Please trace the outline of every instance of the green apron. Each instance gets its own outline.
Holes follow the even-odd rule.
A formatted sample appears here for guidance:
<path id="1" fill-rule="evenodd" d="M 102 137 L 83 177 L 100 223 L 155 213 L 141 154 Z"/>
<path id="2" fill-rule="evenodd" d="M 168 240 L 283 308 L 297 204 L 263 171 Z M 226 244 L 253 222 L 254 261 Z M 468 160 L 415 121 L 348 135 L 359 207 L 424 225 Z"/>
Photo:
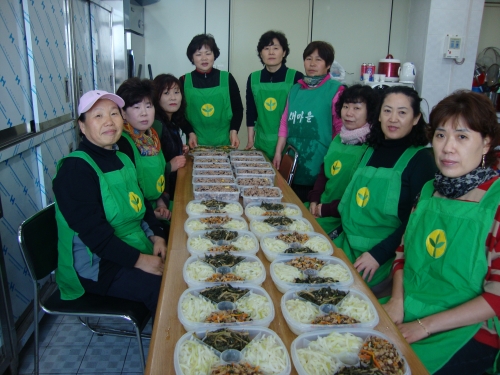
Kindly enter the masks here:
<path id="1" fill-rule="evenodd" d="M 272 83 L 260 83 L 261 71 L 256 71 L 251 74 L 251 88 L 256 105 L 258 117 L 255 126 L 255 148 L 262 150 L 271 161 L 274 157 L 278 138 L 279 123 L 285 107 L 288 94 L 293 84 L 296 71 L 292 69 L 288 69 L 286 73 L 286 77 L 284 82 Z"/>
<path id="2" fill-rule="evenodd" d="M 319 170 L 332 139 L 332 101 L 342 83 L 332 80 L 328 80 L 321 86 L 314 89 L 302 89 L 300 84 L 295 84 L 290 91 L 288 103 L 288 135 L 287 142 L 291 145 L 295 147 L 299 155 L 296 173 L 294 179 L 294 184 L 301 185 L 313 185 L 317 177 Z"/>
<path id="3" fill-rule="evenodd" d="M 433 181 L 429 181 L 423 188 L 420 200 L 415 211 L 411 214 L 405 236 L 405 261 L 403 281 L 404 289 L 404 322 L 408 322 L 454 308 L 482 294 L 484 282 L 488 269 L 487 258 L 485 252 L 485 244 L 500 201 L 500 181 L 496 181 L 487 191 L 480 202 L 469 202 L 432 196 L 434 192 Z M 472 325 L 434 334 L 411 345 L 428 370 L 433 373 L 439 369 L 478 332 L 483 323 Z"/>
<path id="4" fill-rule="evenodd" d="M 76 157 L 81 158 L 91 165 L 98 175 L 104 209 L 107 221 L 115 230 L 114 234 L 126 243 L 145 254 L 153 255 L 153 245 L 141 227 L 141 222 L 145 214 L 145 208 L 143 204 L 143 196 L 138 184 L 134 166 L 129 157 L 120 152 L 115 153 L 125 166 L 119 170 L 106 173 L 104 174 L 89 155 L 81 151 L 76 151 L 59 161 L 57 168 L 59 170 L 65 158 Z M 71 229 L 60 211 L 56 200 L 56 218 L 58 229 L 58 267 L 56 271 L 56 279 L 61 292 L 61 298 L 65 300 L 75 299 L 83 295 L 85 291 L 79 281 L 76 271 L 73 266 L 73 238 L 77 233 Z M 92 253 L 88 250 L 90 260 L 92 260 Z"/>
<path id="5" fill-rule="evenodd" d="M 360 145 L 347 145 L 342 143 L 338 134 L 331 143 L 327 153 L 324 158 L 324 172 L 328 180 L 326 184 L 325 189 L 321 197 L 320 204 L 329 203 L 341 199 L 359 164 L 368 146 L 366 144 Z M 330 233 L 341 225 L 341 219 L 336 217 L 321 217 L 316 219 L 328 235 Z"/>
<path id="6" fill-rule="evenodd" d="M 409 147 L 403 154 L 392 168 L 377 168 L 367 165 L 373 153 L 373 148 L 368 148 L 343 196 L 339 205 L 339 210 L 342 220 L 343 232 L 334 241 L 335 245 L 341 248 L 352 263 L 365 252 L 370 250 L 395 231 L 401 224 L 398 214 L 398 208 L 401 189 L 401 176 L 408 163 L 422 147 Z M 371 287 L 377 285 L 389 276 L 393 258 L 380 265 L 371 281 L 367 284 Z"/>
<path id="7" fill-rule="evenodd" d="M 229 92 L 229 73 L 225 71 L 220 71 L 220 79 L 219 86 L 201 89 L 193 87 L 191 72 L 185 75 L 184 89 L 187 103 L 186 116 L 193 128 L 198 139 L 198 145 L 209 145 L 213 146 L 230 144 L 229 134 L 230 128 L 230 122 L 233 116 Z"/>
<path id="8" fill-rule="evenodd" d="M 130 144 L 133 150 L 138 182 L 141 189 L 144 195 L 144 198 L 150 202 L 154 210 L 156 207 L 156 201 L 162 194 L 165 188 L 165 176 L 164 178 L 166 162 L 161 150 L 156 156 L 142 156 L 137 148 L 137 147 L 132 139 L 127 133 L 123 132 L 122 135 Z"/>

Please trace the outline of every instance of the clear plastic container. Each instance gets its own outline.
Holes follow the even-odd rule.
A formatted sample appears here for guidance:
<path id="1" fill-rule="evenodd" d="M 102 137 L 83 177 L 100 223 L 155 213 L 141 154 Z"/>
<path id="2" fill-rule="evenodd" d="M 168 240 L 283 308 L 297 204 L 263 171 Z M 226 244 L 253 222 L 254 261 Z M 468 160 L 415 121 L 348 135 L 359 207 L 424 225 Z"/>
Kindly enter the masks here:
<path id="1" fill-rule="evenodd" d="M 267 161 L 264 156 L 257 155 L 253 155 L 245 156 L 235 155 L 237 156 L 231 156 L 230 159 L 231 163 L 244 162 L 267 162 Z"/>
<path id="2" fill-rule="evenodd" d="M 197 177 L 234 177 L 233 171 L 230 169 L 196 169 L 198 170 L 193 170 L 193 179 Z"/>
<path id="3" fill-rule="evenodd" d="M 195 162 L 193 165 L 193 171 L 199 170 L 210 169 L 231 169 L 231 164 L 227 161 L 228 162 L 212 163 L 201 163 Z"/>
<path id="4" fill-rule="evenodd" d="M 276 173 L 274 169 L 258 169 L 250 168 L 252 169 L 246 168 L 236 168 L 235 171 L 236 177 L 243 177 L 247 178 L 254 177 L 265 177 L 269 178 L 273 181 L 273 185 L 275 182 L 275 177 Z"/>
<path id="5" fill-rule="evenodd" d="M 237 178 L 236 179 L 236 184 L 241 187 L 240 188 L 240 192 L 241 191 L 245 188 L 251 187 L 254 186 L 265 186 L 270 187 L 274 186 L 273 179 L 269 177 L 239 177 Z"/>
<path id="6" fill-rule="evenodd" d="M 301 209 L 296 204 L 282 202 L 279 204 L 283 205 L 284 209 L 276 211 L 270 211 L 264 210 L 260 207 L 262 203 L 260 202 L 250 202 L 245 208 L 245 214 L 248 219 L 251 220 L 262 218 L 266 218 L 272 216 L 285 216 L 289 217 L 294 218 L 302 217 L 302 213 Z M 267 212 L 272 212 L 274 215 L 263 215 Z"/>
<path id="7" fill-rule="evenodd" d="M 229 153 L 230 157 L 237 156 L 264 156 L 262 151 L 254 150 L 242 151 L 244 150 L 234 150 Z"/>
<path id="8" fill-rule="evenodd" d="M 221 252 L 225 250 L 220 247 L 233 245 L 239 250 L 227 250 L 239 254 L 247 254 L 252 255 L 256 254 L 259 248 L 259 243 L 254 234 L 249 231 L 236 231 L 238 234 L 235 239 L 228 241 L 223 240 L 219 241 L 214 241 L 207 238 L 205 236 L 207 232 L 211 232 L 211 230 L 204 230 L 195 232 L 188 236 L 187 244 L 187 248 L 190 254 L 195 255 L 199 255 L 206 252 Z"/>
<path id="9" fill-rule="evenodd" d="M 273 303 L 268 293 L 262 287 L 247 283 L 230 283 L 226 284 L 220 283 L 215 284 L 207 283 L 205 285 L 186 289 L 182 294 L 179 300 L 178 307 L 178 318 L 186 331 L 195 330 L 201 330 L 221 328 L 221 327 L 256 326 L 268 327 L 274 318 L 275 314 Z M 216 303 L 211 301 L 200 294 L 200 292 L 207 288 L 213 287 L 218 285 L 229 285 L 234 288 L 243 289 L 248 289 L 248 292 L 233 303 L 223 302 Z M 240 310 L 252 315 L 250 309 L 254 309 L 255 313 L 262 316 L 260 318 L 256 318 L 251 321 L 228 323 L 205 323 L 203 320 L 213 312 L 224 310 L 233 310 L 235 309 Z M 182 306 L 185 299 L 191 296 L 197 299 L 195 301 L 202 300 L 212 302 L 212 306 L 202 311 L 184 311 Z M 239 304 L 244 298 L 245 300 L 252 294 L 262 296 L 266 299 L 266 303 L 260 310 L 256 311 L 257 307 L 255 303 L 243 309 Z M 194 317 L 201 321 L 190 320 L 187 314 Z M 192 308 L 197 302 L 185 307 Z"/>
<path id="10" fill-rule="evenodd" d="M 193 192 L 195 200 L 200 200 L 213 199 L 225 201 L 239 201 L 239 194 L 240 194 L 238 185 L 234 184 L 193 184 Z M 201 189 L 203 191 L 197 191 Z"/>
<path id="11" fill-rule="evenodd" d="M 190 152 L 190 156 L 191 155 L 194 157 L 199 157 L 197 156 L 204 157 L 214 157 L 216 156 L 227 157 L 228 153 L 227 153 L 223 151 L 217 151 L 212 149 L 208 149 L 204 151 L 196 151 Z"/>
<path id="12" fill-rule="evenodd" d="M 232 176 L 195 176 L 197 177 L 193 177 L 192 182 L 194 184 L 233 184 L 237 183 L 236 179 Z"/>
<path id="13" fill-rule="evenodd" d="M 213 215 L 214 214 L 225 214 L 233 216 L 241 216 L 243 213 L 243 208 L 239 202 L 229 201 L 221 201 L 226 204 L 225 206 L 220 208 L 218 212 L 211 213 L 206 211 L 208 208 L 200 203 L 204 200 L 194 200 L 189 202 L 186 206 L 186 212 L 189 217 L 200 217 L 207 214 Z"/>
<path id="14" fill-rule="evenodd" d="M 214 229 L 241 230 L 248 230 L 248 225 L 245 219 L 240 216 L 236 216 L 224 214 L 206 214 L 196 217 L 191 217 L 186 220 L 184 227 L 185 232 L 189 235 L 197 231 L 203 230 Z M 217 222 L 216 218 L 224 218 L 226 217 L 230 218 L 228 222 L 223 224 L 216 224 L 218 223 L 210 224 L 203 223 L 199 220 L 202 219 L 215 218 L 211 221 Z"/>
<path id="15" fill-rule="evenodd" d="M 228 155 L 211 155 L 207 156 L 194 156 L 194 163 L 228 163 L 229 159 Z"/>
<path id="16" fill-rule="evenodd" d="M 188 285 L 190 287 L 206 286 L 208 282 L 204 280 L 199 280 L 209 274 L 208 268 L 204 267 L 207 272 L 205 275 L 203 270 L 199 270 L 196 274 L 197 277 L 193 277 L 194 269 L 190 270 L 192 264 L 198 261 L 202 261 L 204 265 L 209 267 L 212 269 L 212 273 L 209 277 L 217 273 L 227 274 L 228 273 L 233 273 L 239 276 L 244 277 L 244 281 L 233 281 L 230 283 L 234 284 L 247 283 L 261 286 L 266 277 L 266 271 L 264 266 L 258 257 L 253 255 L 241 255 L 233 253 L 233 255 L 245 258 L 240 262 L 231 267 L 225 266 L 217 268 L 207 263 L 203 262 L 204 256 L 191 256 L 185 263 L 183 269 L 183 276 L 184 280 Z M 256 266 L 251 272 L 252 276 L 249 278 L 245 277 L 249 269 L 241 266 L 246 263 L 251 263 Z"/>
<path id="17" fill-rule="evenodd" d="M 250 221 L 250 230 L 260 239 L 263 235 L 271 233 L 276 233 L 288 231 L 294 231 L 308 233 L 314 233 L 313 225 L 306 219 L 302 217 L 296 218 L 285 218 L 293 221 L 292 223 L 287 225 L 280 225 L 274 226 L 265 222 L 279 218 L 275 216 L 272 217 L 261 218 L 255 219 Z"/>
<path id="18" fill-rule="evenodd" d="M 404 363 L 403 367 L 404 375 L 411 375 L 411 370 L 405 358 L 400 351 L 389 338 L 389 337 L 378 331 L 370 329 L 346 328 L 342 328 L 338 329 L 324 329 L 300 334 L 292 343 L 290 349 L 292 359 L 295 369 L 299 375 L 310 375 L 304 368 L 301 363 L 297 351 L 300 349 L 308 348 L 311 342 L 315 341 L 319 338 L 325 337 L 329 335 L 333 332 L 344 334 L 349 333 L 360 338 L 364 341 L 367 337 L 372 336 L 378 337 L 386 340 L 395 346 L 398 353 Z M 355 366 L 359 361 L 359 357 L 355 354 L 346 350 L 345 352 L 335 353 L 322 352 L 333 359 L 337 366 L 333 374 L 336 374 L 342 366 Z"/>
<path id="19" fill-rule="evenodd" d="M 277 187 L 269 187 L 265 188 L 258 187 L 259 190 L 266 189 L 270 189 L 280 194 L 276 197 L 260 196 L 253 196 L 247 195 L 250 188 L 248 188 L 242 189 L 243 205 L 243 207 L 246 207 L 249 203 L 253 202 L 257 202 L 262 203 L 262 202 L 271 203 L 280 203 L 283 197 L 283 195 L 281 189 Z"/>
<path id="20" fill-rule="evenodd" d="M 252 343 L 258 343 L 261 339 L 265 339 L 271 336 L 276 343 L 277 347 L 282 348 L 281 352 L 282 356 L 277 360 L 273 358 L 271 363 L 272 368 L 268 368 L 268 364 L 264 362 L 254 363 L 245 359 L 247 350 L 245 348 L 240 352 L 234 349 L 227 350 L 222 353 L 203 342 L 208 332 L 217 330 L 215 329 L 190 331 L 183 335 L 178 341 L 175 347 L 174 354 L 174 367 L 177 375 L 187 375 L 181 370 L 180 359 L 181 348 L 186 341 L 191 340 L 196 342 L 197 344 L 205 346 L 219 358 L 214 365 L 224 364 L 232 362 L 246 362 L 254 366 L 259 366 L 261 370 L 265 370 L 265 374 L 282 375 L 289 375 L 291 371 L 291 363 L 286 346 L 277 334 L 268 328 L 247 326 L 245 327 L 229 327 L 234 331 L 248 333 L 249 337 L 251 341 L 247 346 Z M 205 372 L 197 370 L 196 374 L 203 375 L 210 375 L 210 368 Z M 281 362 L 279 368 L 277 361 Z"/>
<path id="21" fill-rule="evenodd" d="M 283 254 L 285 250 L 289 248 L 308 247 L 318 252 L 316 253 L 295 253 L 295 255 L 304 255 L 319 256 L 317 255 L 329 256 L 333 254 L 333 247 L 330 239 L 318 233 L 302 233 L 298 232 L 299 235 L 306 235 L 309 239 L 302 242 L 291 242 L 287 243 L 281 240 L 276 236 L 290 235 L 297 232 L 287 232 L 266 234 L 260 239 L 260 243 L 263 253 L 270 262 L 274 261 L 278 255 Z"/>
<path id="22" fill-rule="evenodd" d="M 284 293 L 293 288 L 301 287 L 305 286 L 310 287 L 315 286 L 319 287 L 330 286 L 336 288 L 349 287 L 353 282 L 353 276 L 346 263 L 340 259 L 335 257 L 325 256 L 299 255 L 295 254 L 283 254 L 285 255 L 280 255 L 270 264 L 270 274 L 272 279 L 278 290 L 282 293 Z M 297 268 L 297 275 L 300 273 L 304 278 L 309 277 L 322 276 L 321 269 L 330 265 L 344 268 L 346 276 L 348 279 L 334 283 L 309 284 L 297 283 L 286 281 L 279 277 L 276 272 L 276 265 L 286 263 L 294 259 L 300 258 L 302 256 L 306 256 L 318 259 L 324 262 L 324 265 L 314 269 L 301 270 Z"/>
<path id="23" fill-rule="evenodd" d="M 315 290 L 323 288 L 306 286 L 292 289 L 288 291 L 282 296 L 281 303 L 281 307 L 282 313 L 291 331 L 298 335 L 302 333 L 325 328 L 326 327 L 334 329 L 343 328 L 373 328 L 378 324 L 379 320 L 378 314 L 373 304 L 365 294 L 353 288 L 331 288 L 350 293 L 345 298 L 336 305 L 326 304 L 320 306 L 313 304 L 318 310 L 316 317 L 329 314 L 327 312 L 337 312 L 351 317 L 350 315 L 342 312 L 342 305 L 349 296 L 353 296 L 358 298 L 367 303 L 370 310 L 371 319 L 365 321 L 360 323 L 334 325 L 316 324 L 312 324 L 302 323 L 294 319 L 291 315 L 286 306 L 286 302 L 289 300 L 298 300 L 307 301 L 296 294 L 298 292 L 304 290 Z"/>
<path id="24" fill-rule="evenodd" d="M 246 162 L 248 161 L 231 161 L 231 163 L 235 169 L 245 169 L 243 168 L 250 169 L 272 169 L 272 164 L 268 162 L 264 161 Z"/>

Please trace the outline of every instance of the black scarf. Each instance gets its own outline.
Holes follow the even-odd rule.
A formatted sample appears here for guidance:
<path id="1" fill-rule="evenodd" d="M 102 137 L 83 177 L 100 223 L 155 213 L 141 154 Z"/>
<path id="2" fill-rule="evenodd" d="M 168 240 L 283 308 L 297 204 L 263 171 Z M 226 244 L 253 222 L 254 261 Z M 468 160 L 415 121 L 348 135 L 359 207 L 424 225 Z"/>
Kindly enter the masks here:
<path id="1" fill-rule="evenodd" d="M 446 198 L 455 199 L 460 197 L 492 178 L 497 176 L 497 172 L 490 167 L 486 168 L 478 167 L 465 175 L 455 178 L 445 177 L 440 171 L 435 174 L 434 187 L 437 192 Z"/>

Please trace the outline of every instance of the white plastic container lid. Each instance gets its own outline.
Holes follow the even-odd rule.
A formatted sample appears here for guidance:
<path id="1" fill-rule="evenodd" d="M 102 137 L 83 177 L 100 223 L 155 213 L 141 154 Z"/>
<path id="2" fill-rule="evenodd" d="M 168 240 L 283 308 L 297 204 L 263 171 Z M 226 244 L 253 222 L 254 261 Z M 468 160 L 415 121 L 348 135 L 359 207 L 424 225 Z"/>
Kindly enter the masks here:
<path id="1" fill-rule="evenodd" d="M 260 240 L 260 244 L 266 258 L 271 262 L 275 260 L 279 254 L 284 254 L 285 250 L 291 247 L 307 246 L 312 242 L 311 249 L 319 252 L 315 253 L 300 253 L 300 255 L 313 255 L 311 256 L 323 255 L 328 256 L 333 254 L 333 247 L 330 239 L 318 233 L 307 233 L 297 232 L 300 234 L 306 234 L 309 238 L 309 240 L 301 244 L 297 243 L 286 243 L 276 238 L 278 235 L 295 233 L 291 231 L 286 231 L 288 232 L 264 234 Z M 275 243 L 274 250 L 270 250 L 274 241 Z M 295 255 L 299 255 L 297 252 Z"/>
<path id="2" fill-rule="evenodd" d="M 273 281 L 279 291 L 283 293 L 293 288 L 302 287 L 304 286 L 309 287 L 315 286 L 319 287 L 330 286 L 333 288 L 344 288 L 353 284 L 353 276 L 345 262 L 338 258 L 329 256 L 304 255 L 296 254 L 284 254 L 279 256 L 270 264 L 270 274 Z M 323 261 L 324 265 L 322 268 L 329 265 L 338 265 L 344 268 L 349 275 L 349 279 L 345 281 L 340 281 L 336 283 L 310 284 L 299 284 L 282 280 L 276 273 L 275 269 L 277 264 L 285 263 L 302 256 L 313 257 Z M 300 271 L 306 275 L 312 273 L 308 272 Z M 317 271 L 321 271 L 320 267 Z M 314 275 L 317 272 L 312 272 Z"/>
<path id="3" fill-rule="evenodd" d="M 262 238 L 263 235 L 271 233 L 278 233 L 283 232 L 294 231 L 306 233 L 314 233 L 314 229 L 310 222 L 306 219 L 302 217 L 296 218 L 287 218 L 293 221 L 291 224 L 274 227 L 264 222 L 272 218 L 278 218 L 275 216 L 271 216 L 273 217 L 258 218 L 250 221 L 250 230 L 255 234 L 258 239 Z"/>
<path id="4" fill-rule="evenodd" d="M 196 169 L 198 170 L 193 170 L 193 175 L 192 173 L 193 178 L 198 177 L 226 177 L 231 176 L 229 177 L 234 177 L 234 175 L 232 169 Z"/>
<path id="5" fill-rule="evenodd" d="M 186 331 L 195 330 L 201 330 L 214 329 L 223 327 L 254 326 L 259 326 L 268 327 L 274 318 L 275 314 L 273 302 L 267 292 L 262 287 L 247 283 L 238 284 L 226 283 L 234 288 L 243 289 L 247 289 L 250 291 L 235 302 L 236 307 L 237 309 L 238 301 L 240 301 L 251 293 L 262 296 L 266 298 L 269 311 L 268 315 L 261 319 L 255 319 L 251 321 L 230 323 L 206 323 L 202 321 L 210 314 L 200 316 L 201 322 L 192 321 L 187 318 L 182 308 L 182 303 L 189 294 L 197 298 L 200 296 L 200 292 L 207 288 L 213 287 L 217 285 L 223 285 L 223 283 L 208 283 L 203 286 L 195 287 L 186 289 L 182 294 L 179 300 L 178 307 L 178 318 Z M 218 311 L 218 307 L 215 307 L 212 311 Z M 200 297 L 208 301 L 210 301 L 202 296 Z M 219 304 L 214 303 L 215 306 Z M 248 313 L 250 311 L 244 311 Z"/>
<path id="6" fill-rule="evenodd" d="M 379 320 L 378 314 L 373 304 L 365 294 L 353 288 L 331 288 L 342 291 L 349 292 L 349 294 L 359 298 L 367 303 L 372 313 L 373 317 L 370 321 L 352 324 L 327 325 L 317 324 L 310 324 L 302 323 L 292 318 L 286 306 L 286 301 L 294 299 L 298 299 L 305 300 L 298 296 L 297 292 L 304 290 L 314 290 L 321 289 L 321 287 L 312 287 L 308 286 L 301 288 L 295 288 L 288 291 L 282 296 L 281 305 L 282 313 L 291 331 L 298 335 L 307 332 L 320 329 L 325 329 L 326 326 L 333 329 L 344 328 L 373 328 L 378 324 Z M 341 306 L 347 296 L 336 306 Z M 323 315 L 320 310 L 317 316 Z M 319 309 L 321 306 L 314 305 Z"/>
<path id="7" fill-rule="evenodd" d="M 271 177 L 237 177 L 236 180 L 236 184 L 240 187 L 240 191 L 241 191 L 245 188 L 251 187 L 254 186 L 261 186 L 270 187 L 274 186 L 273 178 Z M 258 179 L 262 180 L 259 182 L 263 185 L 258 185 L 254 183 L 249 184 L 248 182 L 255 182 L 255 180 L 249 181 L 248 180 L 251 179 Z"/>
<path id="8" fill-rule="evenodd" d="M 226 155 L 212 155 L 202 156 L 198 155 L 194 156 L 194 162 L 197 163 L 219 163 L 223 162 L 225 163 L 229 162 L 229 157 L 226 153 Z"/>
<path id="9" fill-rule="evenodd" d="M 248 151 L 240 150 L 234 150 L 229 153 L 231 158 L 231 156 L 263 156 L 263 152 L 258 150 L 246 150 Z"/>
<path id="10" fill-rule="evenodd" d="M 245 208 L 245 214 L 248 219 L 251 220 L 270 217 L 269 215 L 258 215 L 257 212 L 266 212 L 260 209 L 261 202 L 250 202 Z M 283 205 L 285 210 L 276 212 L 281 216 L 285 216 L 289 217 L 294 218 L 302 217 L 302 212 L 300 208 L 296 204 L 282 202 L 281 204 Z M 287 211 L 293 211 L 297 214 L 291 215 L 286 215 Z"/>
<path id="11" fill-rule="evenodd" d="M 197 163 L 197 162 L 193 164 L 193 170 L 197 170 L 214 169 L 231 169 L 231 165 L 229 162 L 213 163 Z"/>
<path id="12" fill-rule="evenodd" d="M 221 214 L 225 214 L 233 216 L 241 216 L 243 213 L 243 208 L 239 202 L 231 201 L 222 201 L 228 205 L 221 209 Z M 208 212 L 201 212 L 197 209 L 202 209 L 201 204 L 202 200 L 191 200 L 186 206 L 186 212 L 189 217 L 200 217 L 206 214 Z M 207 214 L 214 215 L 209 213 Z"/>
<path id="13" fill-rule="evenodd" d="M 230 156 L 231 163 L 240 162 L 267 162 L 267 161 L 264 156 L 256 155 L 233 155 L 235 156 Z"/>
<path id="14" fill-rule="evenodd" d="M 187 248 L 190 254 L 195 255 L 199 255 L 206 252 L 211 251 L 208 249 L 212 249 L 218 246 L 222 246 L 231 245 L 238 246 L 242 238 L 246 238 L 248 242 L 252 242 L 252 247 L 236 250 L 237 251 L 231 250 L 236 254 L 247 254 L 252 255 L 256 254 L 259 249 L 259 242 L 253 233 L 249 231 L 243 230 L 237 230 L 238 236 L 234 240 L 226 241 L 219 241 L 215 242 L 204 237 L 206 233 L 212 230 L 205 230 L 194 232 L 188 236 L 187 244 Z M 202 241 L 207 244 L 207 247 L 198 249 L 193 247 L 194 241 L 198 239 L 206 240 L 208 241 Z M 210 241 L 213 246 L 208 247 Z"/>
<path id="15" fill-rule="evenodd" d="M 230 282 L 233 284 L 247 283 L 261 286 L 266 277 L 266 271 L 264 266 L 258 257 L 253 255 L 240 255 L 236 253 L 231 254 L 235 256 L 240 256 L 244 258 L 243 260 L 234 266 L 230 267 L 223 267 L 217 268 L 208 264 L 208 263 L 203 262 L 204 256 L 191 256 L 185 263 L 183 269 L 183 278 L 190 288 L 194 287 L 205 286 L 211 283 L 194 278 L 189 275 L 188 269 L 190 265 L 197 261 L 202 261 L 204 264 L 212 269 L 214 274 L 218 272 L 222 272 L 226 273 L 229 272 L 234 273 L 238 276 L 245 277 L 239 271 L 238 265 L 245 263 L 257 263 L 260 269 L 260 274 L 256 274 L 254 278 L 246 278 L 242 282 L 234 281 Z"/>
<path id="16" fill-rule="evenodd" d="M 251 169 L 271 169 L 273 168 L 271 163 L 266 161 L 233 161 L 232 159 L 231 164 L 232 164 L 234 168 Z"/>
<path id="17" fill-rule="evenodd" d="M 248 230 L 248 225 L 245 219 L 240 216 L 236 215 L 220 214 L 203 214 L 196 217 L 189 217 L 186 221 L 184 225 L 184 229 L 188 236 L 196 231 L 214 229 L 241 230 Z M 200 219 L 212 218 L 219 217 L 223 218 L 228 216 L 230 220 L 228 223 L 222 225 L 214 224 L 205 224 L 200 221 Z"/>
<path id="18" fill-rule="evenodd" d="M 243 206 L 246 207 L 246 205 L 252 202 L 256 202 L 263 203 L 261 202 L 272 203 L 280 203 L 283 197 L 283 195 L 281 189 L 277 187 L 256 187 L 260 190 L 265 189 L 270 189 L 275 191 L 279 193 L 279 196 L 275 197 L 257 196 L 252 196 L 246 195 L 248 191 L 249 188 L 247 188 L 241 189 L 241 194 L 243 198 Z"/>
<path id="19" fill-rule="evenodd" d="M 226 176 L 193 176 L 192 181 L 193 184 L 232 184 L 236 183 L 236 180 L 234 176 L 230 175 Z"/>
<path id="20" fill-rule="evenodd" d="M 291 371 L 291 361 L 286 347 L 280 337 L 273 331 L 267 328 L 247 326 L 245 327 L 230 327 L 229 329 L 239 332 L 248 332 L 251 343 L 260 339 L 265 338 L 270 336 L 274 338 L 276 343 L 282 348 L 283 355 L 285 363 L 283 371 L 272 374 L 281 375 L 289 375 Z M 207 330 L 199 330 L 187 332 L 178 341 L 175 347 L 174 354 L 174 367 L 177 375 L 185 375 L 181 369 L 179 357 L 181 348 L 184 343 L 189 340 L 193 340 L 200 344 L 209 347 L 212 352 L 217 356 L 220 357 L 221 353 L 200 340 L 203 340 L 208 332 L 216 330 L 217 329 L 209 329 Z M 245 349 L 241 350 L 242 358 L 242 362 L 247 362 L 254 366 L 258 365 L 245 360 Z M 260 368 L 267 368 L 267 364 L 263 363 L 260 363 Z M 221 359 L 217 364 L 221 364 L 226 363 Z M 205 375 L 209 375 L 211 371 L 207 371 Z"/>
<path id="21" fill-rule="evenodd" d="M 404 362 L 404 375 L 411 375 L 411 370 L 406 360 L 401 352 L 387 336 L 380 332 L 370 329 L 346 328 L 341 328 L 337 329 L 324 329 L 311 332 L 307 332 L 299 335 L 292 343 L 290 349 L 292 359 L 295 369 L 299 375 L 309 375 L 305 370 L 300 361 L 297 352 L 298 349 L 307 348 L 312 341 L 316 341 L 319 337 L 323 338 L 329 335 L 333 332 L 344 334 L 349 333 L 360 338 L 364 341 L 367 337 L 372 336 L 378 337 L 386 340 L 395 346 L 398 353 Z M 331 354 L 330 356 L 342 361 L 342 355 Z M 339 368 L 332 374 L 335 374 Z"/>

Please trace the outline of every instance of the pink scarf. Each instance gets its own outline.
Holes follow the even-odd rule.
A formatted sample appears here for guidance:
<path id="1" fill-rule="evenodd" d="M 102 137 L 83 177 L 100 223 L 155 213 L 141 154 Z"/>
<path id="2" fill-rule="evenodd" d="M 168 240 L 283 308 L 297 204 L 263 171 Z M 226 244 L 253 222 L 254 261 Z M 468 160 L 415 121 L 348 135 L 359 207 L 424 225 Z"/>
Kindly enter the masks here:
<path id="1" fill-rule="evenodd" d="M 349 130 L 343 125 L 342 125 L 340 133 L 341 140 L 343 144 L 353 145 L 360 144 L 364 143 L 368 134 L 370 133 L 370 124 L 366 122 L 366 124 L 359 128 L 353 130 Z"/>

